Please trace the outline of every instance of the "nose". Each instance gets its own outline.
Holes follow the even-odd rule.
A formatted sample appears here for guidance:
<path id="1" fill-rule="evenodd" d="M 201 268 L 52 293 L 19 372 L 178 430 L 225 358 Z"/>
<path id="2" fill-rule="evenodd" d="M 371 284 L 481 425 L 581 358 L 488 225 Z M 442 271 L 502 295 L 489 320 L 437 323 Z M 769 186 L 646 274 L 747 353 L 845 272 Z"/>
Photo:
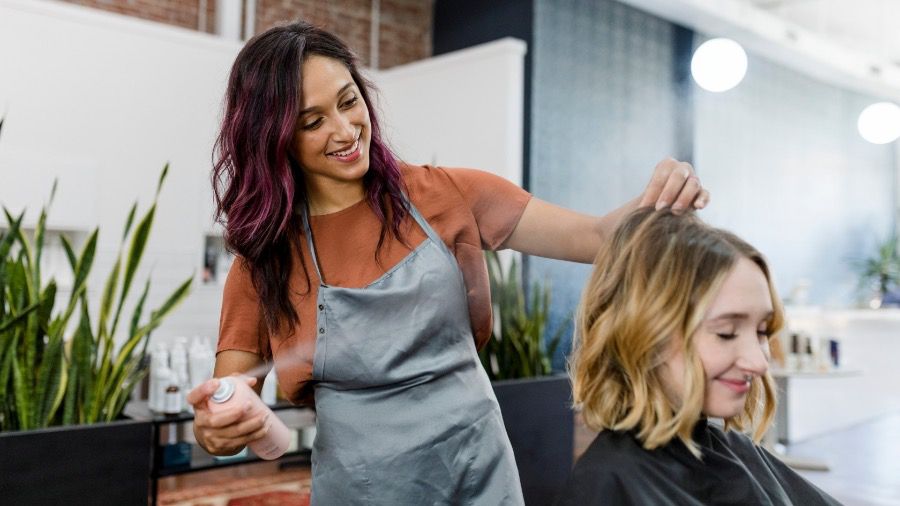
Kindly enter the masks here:
<path id="1" fill-rule="evenodd" d="M 746 339 L 742 339 L 736 366 L 746 373 L 758 376 L 765 374 L 768 369 L 768 359 L 765 347 L 769 345 L 767 340 L 761 341 L 754 332 L 752 339 L 749 335 Z"/>
<path id="2" fill-rule="evenodd" d="M 335 141 L 341 143 L 347 143 L 355 140 L 357 131 L 349 117 L 345 114 L 339 114 L 338 119 L 335 123 L 335 127 L 333 135 Z"/>

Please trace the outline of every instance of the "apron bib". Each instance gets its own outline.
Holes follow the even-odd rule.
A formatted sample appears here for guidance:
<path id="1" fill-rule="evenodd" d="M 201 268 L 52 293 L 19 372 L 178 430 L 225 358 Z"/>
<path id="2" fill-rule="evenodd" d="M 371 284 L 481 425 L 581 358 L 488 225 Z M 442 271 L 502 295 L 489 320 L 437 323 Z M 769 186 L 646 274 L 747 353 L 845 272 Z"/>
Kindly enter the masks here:
<path id="1" fill-rule="evenodd" d="M 524 505 L 515 461 L 491 384 L 478 358 L 471 329 L 464 282 L 456 259 L 410 201 L 411 214 L 428 238 L 394 267 L 364 288 L 345 288 L 326 285 L 321 274 L 306 211 L 303 215 L 305 233 L 320 284 L 317 301 L 317 337 L 313 371 L 317 418 L 317 433 L 312 452 L 312 505 L 376 504 L 389 506 L 447 504 Z"/>

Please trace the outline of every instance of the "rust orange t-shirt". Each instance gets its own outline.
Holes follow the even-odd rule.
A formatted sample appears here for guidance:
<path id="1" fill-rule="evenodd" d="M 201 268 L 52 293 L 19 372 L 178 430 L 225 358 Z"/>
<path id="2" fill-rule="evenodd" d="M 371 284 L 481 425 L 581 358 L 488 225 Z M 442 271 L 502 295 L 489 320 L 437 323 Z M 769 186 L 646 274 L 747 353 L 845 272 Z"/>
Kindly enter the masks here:
<path id="1" fill-rule="evenodd" d="M 471 325 L 476 344 L 479 348 L 491 337 L 492 315 L 488 277 L 482 249 L 498 249 L 515 228 L 532 195 L 500 176 L 477 170 L 403 165 L 402 174 L 410 200 L 455 256 L 462 272 L 466 287 Z M 225 283 L 217 351 L 238 350 L 255 353 L 267 361 L 274 359 L 281 389 L 293 402 L 312 402 L 311 381 L 316 340 L 316 306 L 318 281 L 305 237 L 298 241 L 306 269 L 296 260 L 290 278 L 292 301 L 298 313 L 299 323 L 292 329 L 283 329 L 276 335 L 268 334 L 246 264 L 240 257 L 233 264 Z M 411 216 L 407 216 L 400 229 L 408 246 L 388 235 L 376 261 L 375 254 L 382 225 L 365 200 L 337 212 L 309 217 L 322 275 L 328 285 L 360 289 L 378 278 L 407 255 L 427 237 Z M 305 279 L 308 274 L 310 281 L 308 289 Z"/>

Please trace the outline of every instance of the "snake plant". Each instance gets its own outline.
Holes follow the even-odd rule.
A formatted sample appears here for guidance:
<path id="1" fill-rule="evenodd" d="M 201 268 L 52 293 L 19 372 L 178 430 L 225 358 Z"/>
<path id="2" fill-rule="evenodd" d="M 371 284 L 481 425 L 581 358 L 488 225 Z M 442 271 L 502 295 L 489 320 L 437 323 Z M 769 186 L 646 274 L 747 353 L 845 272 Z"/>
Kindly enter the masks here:
<path id="1" fill-rule="evenodd" d="M 133 228 L 138 203 L 133 205 L 127 216 L 118 254 L 102 290 L 99 309 L 93 321 L 87 295 L 87 281 L 95 256 L 99 229 L 94 229 L 77 255 L 67 237 L 61 236 L 62 245 L 73 273 L 72 291 L 65 305 L 55 310 L 57 285 L 54 279 L 44 281 L 41 271 L 41 258 L 44 248 L 48 205 L 43 208 L 30 238 L 22 228 L 23 212 L 15 217 L 4 207 L 7 225 L 0 235 L 0 431 L 25 430 L 57 425 L 84 424 L 114 420 L 119 417 L 134 386 L 146 372 L 141 366 L 150 334 L 189 293 L 192 277 L 181 283 L 160 306 L 145 316 L 144 310 L 150 287 L 150 279 L 145 281 L 128 320 L 120 323 L 152 226 L 159 194 L 168 171 L 167 164 L 161 173 L 153 203 Z M 57 189 L 54 182 L 50 203 Z M 116 335 L 122 344 L 116 346 Z"/>
<path id="2" fill-rule="evenodd" d="M 513 259 L 508 270 L 504 268 L 495 252 L 488 250 L 485 254 L 489 276 L 495 323 L 493 336 L 479 353 L 481 361 L 491 380 L 500 380 L 540 376 L 552 374 L 551 360 L 566 326 L 562 325 L 545 340 L 545 333 L 550 307 L 550 288 L 534 282 L 527 295 L 521 278 L 518 260 Z"/>

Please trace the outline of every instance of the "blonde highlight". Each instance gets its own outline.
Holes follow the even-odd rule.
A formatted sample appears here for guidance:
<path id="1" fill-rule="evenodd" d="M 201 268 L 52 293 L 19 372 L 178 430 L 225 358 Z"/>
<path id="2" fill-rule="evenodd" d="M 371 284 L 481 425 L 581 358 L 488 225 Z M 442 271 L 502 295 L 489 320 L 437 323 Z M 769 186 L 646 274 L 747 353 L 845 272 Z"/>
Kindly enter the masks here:
<path id="1" fill-rule="evenodd" d="M 708 226 L 693 214 L 675 215 L 668 210 L 639 209 L 623 220 L 613 237 L 597 255 L 593 271 L 584 290 L 576 318 L 576 339 L 569 365 L 575 407 L 581 411 L 586 425 L 594 430 L 633 431 L 647 450 L 663 446 L 678 437 L 696 457 L 700 457 L 699 448 L 692 439 L 693 428 L 702 415 L 706 381 L 703 365 L 693 349 L 692 339 L 722 282 L 739 258 L 744 257 L 759 265 L 766 277 L 775 310 L 769 329 L 773 335 L 783 324 L 783 313 L 764 258 L 757 250 L 730 232 Z M 759 441 L 774 417 L 776 398 L 773 379 L 767 374 L 752 382 L 744 410 L 739 416 L 726 420 L 726 429 L 754 430 L 754 439 Z M 686 362 L 683 391 L 677 398 L 666 392 L 660 372 L 673 336 L 682 336 Z"/>

